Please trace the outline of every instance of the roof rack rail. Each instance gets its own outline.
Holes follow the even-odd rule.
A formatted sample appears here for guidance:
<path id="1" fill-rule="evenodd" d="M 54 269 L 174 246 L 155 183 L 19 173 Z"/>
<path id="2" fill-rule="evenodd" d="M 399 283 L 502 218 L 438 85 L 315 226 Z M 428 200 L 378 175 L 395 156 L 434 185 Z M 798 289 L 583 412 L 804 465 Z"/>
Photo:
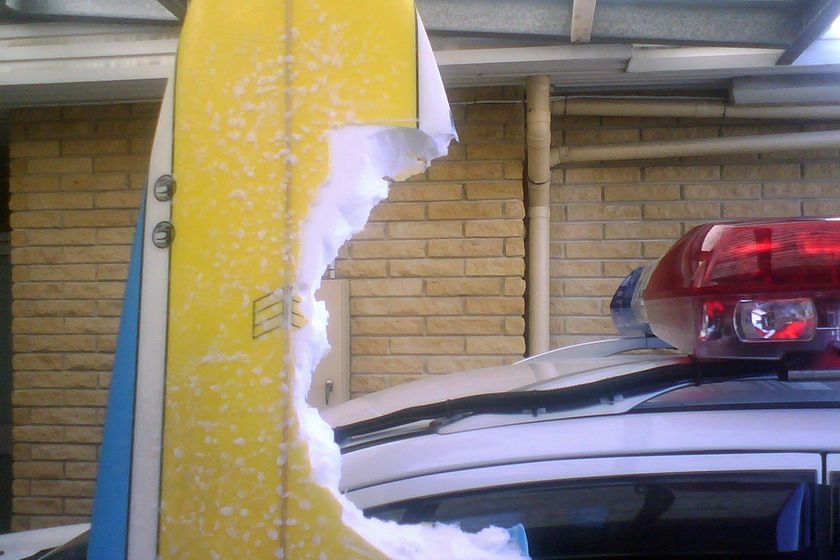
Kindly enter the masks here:
<path id="1" fill-rule="evenodd" d="M 607 357 L 627 351 L 645 349 L 674 349 L 671 345 L 654 336 L 638 336 L 634 337 L 621 337 L 578 344 L 556 349 L 521 360 L 518 364 L 561 359 L 573 359 Z"/>

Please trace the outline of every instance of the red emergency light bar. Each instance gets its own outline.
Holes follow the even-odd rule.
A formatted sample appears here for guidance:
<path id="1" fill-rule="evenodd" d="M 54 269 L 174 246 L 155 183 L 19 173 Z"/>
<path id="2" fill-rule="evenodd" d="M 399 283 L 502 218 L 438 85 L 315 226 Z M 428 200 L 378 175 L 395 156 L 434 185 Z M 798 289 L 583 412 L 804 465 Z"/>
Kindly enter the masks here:
<path id="1" fill-rule="evenodd" d="M 840 342 L 838 319 L 840 312 L 840 220 L 804 218 L 784 221 L 764 221 L 703 225 L 692 229 L 663 257 L 651 276 L 644 294 L 645 307 L 653 334 L 678 348 L 702 358 L 729 357 L 778 358 L 791 351 L 821 351 Z"/>

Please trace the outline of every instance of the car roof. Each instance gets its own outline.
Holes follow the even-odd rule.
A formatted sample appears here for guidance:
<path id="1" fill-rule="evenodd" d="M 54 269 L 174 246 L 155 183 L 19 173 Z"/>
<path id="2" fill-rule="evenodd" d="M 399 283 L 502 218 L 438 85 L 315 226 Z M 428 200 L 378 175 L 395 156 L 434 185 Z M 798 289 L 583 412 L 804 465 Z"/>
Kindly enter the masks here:
<path id="1" fill-rule="evenodd" d="M 646 342 L 645 337 L 628 337 L 568 347 L 523 360 L 515 364 L 430 377 L 363 396 L 322 412 L 324 419 L 334 428 L 353 424 L 385 416 L 405 409 L 437 403 L 443 403 L 464 397 L 507 392 L 546 391 L 600 381 L 662 366 L 686 362 L 683 355 L 653 355 L 649 354 L 599 355 L 620 351 L 663 346 L 659 344 Z"/>

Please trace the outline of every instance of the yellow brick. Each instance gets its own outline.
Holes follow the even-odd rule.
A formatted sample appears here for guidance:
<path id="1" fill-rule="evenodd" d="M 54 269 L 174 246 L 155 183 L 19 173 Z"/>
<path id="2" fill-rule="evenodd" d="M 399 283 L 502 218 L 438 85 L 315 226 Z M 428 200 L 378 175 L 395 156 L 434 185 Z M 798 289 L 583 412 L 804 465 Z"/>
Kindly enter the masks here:
<path id="1" fill-rule="evenodd" d="M 142 196 L 141 191 L 118 191 L 116 192 L 102 192 L 94 194 L 94 206 L 97 208 L 122 208 L 139 209 Z"/>
<path id="2" fill-rule="evenodd" d="M 471 297 L 466 299 L 466 315 L 519 315 L 524 314 L 524 299 L 521 297 Z"/>
<path id="3" fill-rule="evenodd" d="M 477 220 L 475 221 L 469 221 L 464 224 L 464 233 L 466 237 L 518 237 L 524 235 L 524 223 L 520 220 Z"/>
<path id="4" fill-rule="evenodd" d="M 693 184 L 683 185 L 683 197 L 687 199 L 710 200 L 743 199 L 756 199 L 761 197 L 761 185 L 756 183 L 701 183 L 699 184 Z"/>
<path id="5" fill-rule="evenodd" d="M 60 227 L 62 222 L 62 213 L 51 211 L 34 211 L 32 212 L 13 212 L 10 218 L 12 228 L 43 228 Z"/>
<path id="6" fill-rule="evenodd" d="M 490 142 L 503 140 L 505 136 L 505 130 L 503 125 L 497 124 L 463 124 L 458 127 L 458 131 L 461 142 L 467 143 L 478 142 Z"/>
<path id="7" fill-rule="evenodd" d="M 12 263 L 16 265 L 21 264 L 34 264 L 57 263 L 62 262 L 62 248 L 52 247 L 17 247 L 12 249 Z"/>
<path id="8" fill-rule="evenodd" d="M 69 479 L 82 479 L 95 480 L 97 473 L 97 464 L 94 462 L 68 462 L 70 461 L 64 463 L 65 476 Z"/>
<path id="9" fill-rule="evenodd" d="M 727 219 L 736 218 L 748 218 L 779 217 L 796 216 L 800 215 L 800 203 L 797 201 L 751 201 L 747 202 L 727 202 L 722 205 L 722 216 Z"/>
<path id="10" fill-rule="evenodd" d="M 513 257 L 517 256 L 520 257 L 525 255 L 525 248 L 523 239 L 508 238 L 504 240 L 505 244 L 504 254 L 509 257 Z"/>
<path id="11" fill-rule="evenodd" d="M 570 241 L 566 243 L 566 257 L 575 259 L 579 258 L 583 259 L 604 258 L 630 258 L 639 257 L 641 253 L 641 246 L 639 242 L 621 241 L 600 241 L 596 242 L 588 241 Z"/>
<path id="12" fill-rule="evenodd" d="M 69 334 L 112 334 L 118 332 L 119 323 L 119 319 L 115 318 L 102 318 L 98 317 L 82 318 L 75 318 L 69 317 L 65 319 L 65 332 Z"/>
<path id="13" fill-rule="evenodd" d="M 419 356 L 359 356 L 351 358 L 351 372 L 356 373 L 422 373 L 425 371 L 424 362 L 424 358 Z"/>
<path id="14" fill-rule="evenodd" d="M 64 288 L 64 284 L 36 283 L 21 283 L 12 287 L 12 295 L 15 300 L 38 299 L 60 298 L 65 296 Z"/>
<path id="15" fill-rule="evenodd" d="M 49 193 L 37 194 L 33 193 L 26 196 L 26 203 L 27 209 L 32 210 L 69 209 L 76 209 L 91 208 L 93 204 L 93 198 L 90 194 L 82 193 Z"/>
<path id="16" fill-rule="evenodd" d="M 573 320 L 566 320 L 567 334 L 615 334 L 616 330 L 610 318 L 604 317 L 593 318 L 591 317 L 578 317 Z"/>
<path id="17" fill-rule="evenodd" d="M 840 177 L 840 163 L 836 162 L 823 162 L 819 163 L 805 163 L 803 166 L 803 177 L 808 179 L 819 178 L 835 178 Z M 774 178 L 783 178 L 781 177 L 771 177 Z"/>
<path id="18" fill-rule="evenodd" d="M 129 185 L 129 176 L 123 173 L 97 173 L 93 174 L 76 174 L 62 175 L 60 179 L 61 183 L 61 189 L 67 191 L 99 191 L 127 189 Z"/>
<path id="19" fill-rule="evenodd" d="M 778 180 L 796 178 L 800 177 L 800 164 L 766 164 L 764 165 L 725 165 L 723 168 L 722 177 L 727 180 L 753 180 L 757 179 Z"/>
<path id="20" fill-rule="evenodd" d="M 67 443 L 88 443 L 101 444 L 103 437 L 103 427 L 95 426 L 69 426 L 64 428 L 64 441 Z M 97 402 L 102 400 L 101 395 L 105 394 L 105 399 L 107 402 L 107 391 L 103 390 L 95 391 L 100 396 L 96 398 Z M 74 397 L 68 400 L 81 400 Z M 90 393 L 88 392 L 76 392 L 79 393 Z"/>
<path id="21" fill-rule="evenodd" d="M 431 356 L 427 362 L 428 372 L 431 374 L 443 374 L 484 368 L 495 367 L 503 365 L 503 359 L 496 356 L 487 356 L 441 357 Z"/>
<path id="22" fill-rule="evenodd" d="M 525 212 L 524 203 L 521 201 L 505 201 L 503 209 L 503 216 L 506 218 L 510 218 L 525 219 Z"/>
<path id="23" fill-rule="evenodd" d="M 31 158 L 27 160 L 27 172 L 33 174 L 52 174 L 75 173 L 84 173 L 92 171 L 93 165 L 90 158 L 72 158 L 68 157 L 64 158 L 59 157 L 57 158 Z"/>
<path id="24" fill-rule="evenodd" d="M 664 238 L 676 240 L 682 233 L 680 224 L 669 222 L 630 222 L 626 223 L 611 223 L 605 224 L 605 239 L 647 239 Z"/>
<path id="25" fill-rule="evenodd" d="M 619 220 L 640 219 L 642 212 L 641 204 L 568 204 L 566 207 L 566 214 L 568 221 L 592 221 Z"/>
<path id="26" fill-rule="evenodd" d="M 503 163 L 499 162 L 445 162 L 431 166 L 428 172 L 429 180 L 434 181 L 480 180 L 505 179 L 505 167 Z"/>
<path id="27" fill-rule="evenodd" d="M 133 225 L 136 217 L 136 212 L 127 210 L 81 210 L 77 211 L 69 211 L 62 214 L 64 227 L 102 227 L 125 226 Z"/>
<path id="28" fill-rule="evenodd" d="M 352 238 L 354 240 L 382 239 L 384 238 L 387 224 L 383 223 L 374 223 L 368 222 L 362 231 L 355 234 Z"/>
<path id="29" fill-rule="evenodd" d="M 63 474 L 62 463 L 58 462 L 42 461 L 16 461 L 13 467 L 14 478 L 52 479 L 62 478 Z"/>
<path id="30" fill-rule="evenodd" d="M 430 240 L 428 243 L 428 253 L 430 257 L 465 257 L 488 256 L 500 256 L 503 252 L 503 243 L 507 240 L 497 239 L 456 239 L 452 240 Z"/>
<path id="31" fill-rule="evenodd" d="M 13 357 L 13 369 L 18 372 L 25 370 L 57 370 L 62 368 L 63 362 L 63 355 L 51 353 L 40 354 L 35 353 L 15 354 Z M 31 386 L 28 384 L 24 384 L 24 380 L 17 380 L 16 385 L 26 387 Z M 40 321 L 47 321 L 54 320 L 63 323 L 64 318 L 48 319 L 40 319 Z M 17 322 L 22 319 L 15 319 L 13 328 L 17 329 Z"/>
<path id="32" fill-rule="evenodd" d="M 463 313 L 463 302 L 461 298 L 453 297 L 447 297 L 433 298 L 423 297 L 421 298 L 393 298 L 388 301 L 388 305 L 389 313 L 393 316 L 416 316 L 439 315 L 459 315 Z"/>
<path id="33" fill-rule="evenodd" d="M 655 261 L 648 259 L 640 259 L 638 260 L 607 261 L 603 263 L 603 276 L 622 279 L 635 269 L 641 266 L 645 266 L 655 264 Z M 662 243 L 665 247 L 671 241 Z M 616 288 L 618 287 L 618 283 L 616 283 Z"/>
<path id="34" fill-rule="evenodd" d="M 489 143 L 487 144 L 471 144 L 466 147 L 466 155 L 468 160 L 521 160 L 524 156 L 524 146 L 520 143 Z"/>
<path id="35" fill-rule="evenodd" d="M 553 259 L 550 262 L 551 277 L 600 277 L 602 274 L 602 261 L 582 261 L 561 259 L 563 260 Z"/>
<path id="36" fill-rule="evenodd" d="M 10 118 L 13 123 L 30 123 L 44 121 L 52 121 L 59 120 L 61 115 L 61 107 L 42 107 L 20 108 L 15 108 L 10 111 Z"/>
<path id="37" fill-rule="evenodd" d="M 50 351 L 59 352 L 90 351 L 95 350 L 95 337 L 78 335 L 17 335 L 13 337 L 13 344 L 16 352 L 46 352 Z"/>
<path id="38" fill-rule="evenodd" d="M 661 257 L 670 249 L 673 244 L 671 241 L 664 241 L 658 242 L 655 241 L 651 242 L 647 242 L 643 243 L 642 256 L 651 259 L 656 259 Z"/>
<path id="39" fill-rule="evenodd" d="M 681 182 L 690 181 L 717 180 L 720 176 L 720 166 L 658 166 L 644 168 L 644 176 L 646 181 L 677 181 Z"/>
<path id="40" fill-rule="evenodd" d="M 122 302 L 114 300 L 105 300 L 96 302 L 96 314 L 99 316 L 120 316 L 122 312 Z"/>
<path id="41" fill-rule="evenodd" d="M 482 103 L 480 104 L 470 105 L 466 106 L 466 111 L 465 118 L 467 122 L 474 123 L 505 123 L 513 121 L 520 121 L 524 119 L 524 103 Z"/>
<path id="42" fill-rule="evenodd" d="M 674 220 L 697 219 L 717 219 L 721 217 L 720 204 L 716 203 L 696 202 L 675 202 L 673 203 L 648 203 L 644 205 L 643 213 L 644 219 L 667 219 Z"/>
<path id="43" fill-rule="evenodd" d="M 511 181 L 499 181 L 495 182 L 473 182 L 465 184 L 466 192 L 466 198 L 470 200 L 505 199 L 521 199 L 523 195 L 523 188 L 521 182 Z"/>
<path id="44" fill-rule="evenodd" d="M 641 170 L 637 167 L 600 167 L 596 168 L 570 168 L 565 170 L 565 177 L 564 181 L 566 184 L 579 183 L 617 183 L 638 182 L 641 178 Z"/>
<path id="45" fill-rule="evenodd" d="M 94 157 L 93 168 L 95 172 L 143 172 L 148 168 L 149 162 L 148 157 L 144 155 L 103 155 Z"/>
<path id="46" fill-rule="evenodd" d="M 63 504 L 62 499 L 58 498 L 28 497 L 15 497 L 13 500 L 13 511 L 18 514 L 42 514 L 61 513 Z"/>
<path id="47" fill-rule="evenodd" d="M 134 239 L 135 231 L 135 227 L 104 227 L 95 229 L 96 239 L 95 243 L 98 245 L 130 245 Z"/>
<path id="48" fill-rule="evenodd" d="M 63 119 L 68 120 L 79 119 L 77 120 L 126 118 L 131 115 L 131 104 L 119 104 L 97 105 L 80 105 L 61 108 Z"/>
<path id="49" fill-rule="evenodd" d="M 87 121 L 77 121 L 73 122 L 49 122 L 33 124 L 27 127 L 28 135 L 30 139 L 52 139 L 89 137 L 95 135 L 95 126 L 93 122 Z"/>
<path id="50" fill-rule="evenodd" d="M 80 371 L 84 372 L 91 371 L 107 371 L 111 369 L 113 364 L 113 356 L 107 354 L 91 353 L 69 353 L 65 355 L 65 367 L 67 371 Z M 87 382 L 87 378 L 83 378 L 86 384 L 82 387 L 91 387 Z"/>
<path id="51" fill-rule="evenodd" d="M 503 323 L 504 319 L 500 317 L 456 317 L 436 318 L 432 317 L 427 320 L 427 333 L 433 335 L 469 335 L 492 334 L 501 334 L 503 330 Z M 444 353 L 442 352 L 429 352 L 432 353 Z"/>
<path id="52" fill-rule="evenodd" d="M 569 130 L 565 131 L 565 144 L 570 145 L 578 145 L 609 144 L 633 142 L 639 141 L 640 133 L 638 129 L 584 129 L 582 130 Z"/>
<path id="53" fill-rule="evenodd" d="M 501 202 L 451 202 L 429 203 L 428 208 L 428 218 L 432 220 L 475 219 L 483 218 L 486 219 L 499 218 L 503 216 L 503 206 Z"/>
<path id="54" fill-rule="evenodd" d="M 353 317 L 351 320 L 351 335 L 387 335 L 391 336 L 406 335 L 418 335 L 423 333 L 424 327 L 423 319 L 419 318 L 379 318 Z"/>
<path id="55" fill-rule="evenodd" d="M 523 169 L 523 163 L 519 161 L 507 161 L 504 165 L 504 169 L 503 178 L 510 180 L 522 180 L 524 176 Z"/>
<path id="56" fill-rule="evenodd" d="M 836 216 L 840 215 L 840 200 L 830 200 L 814 201 L 808 200 L 803 203 L 803 215 L 812 216 Z"/>
<path id="57" fill-rule="evenodd" d="M 452 143 L 448 146 L 448 150 L 446 155 L 439 159 L 438 161 L 462 161 L 466 159 L 466 146 L 456 141 Z"/>
<path id="58" fill-rule="evenodd" d="M 601 300 L 592 298 L 554 297 L 550 298 L 550 309 L 551 315 L 570 316 L 596 316 L 601 314 Z"/>
<path id="59" fill-rule="evenodd" d="M 350 285 L 350 292 L 352 297 L 367 296 L 408 296 L 421 295 L 423 288 L 423 280 L 410 278 L 400 279 L 390 279 L 364 280 L 351 280 Z"/>
<path id="60" fill-rule="evenodd" d="M 96 351 L 101 352 L 114 352 L 116 349 L 117 335 L 97 335 L 96 338 Z"/>
<path id="61" fill-rule="evenodd" d="M 63 256 L 64 262 L 71 263 L 104 263 L 111 262 L 120 263 L 127 262 L 130 254 L 131 248 L 127 246 L 93 246 L 91 247 L 65 247 L 63 250 Z"/>
<path id="62" fill-rule="evenodd" d="M 100 264 L 95 267 L 96 280 L 112 280 L 125 281 L 128 274 L 128 264 Z"/>
<path id="63" fill-rule="evenodd" d="M 390 186 L 388 200 L 391 202 L 413 202 L 428 201 L 459 200 L 463 198 L 463 186 L 458 183 L 431 183 L 422 185 L 404 184 L 394 184 Z"/>
<path id="64" fill-rule="evenodd" d="M 34 460 L 92 460 L 96 459 L 96 447 L 91 445 L 55 444 L 36 444 L 32 446 L 32 456 Z"/>
<path id="65" fill-rule="evenodd" d="M 354 258 L 362 259 L 379 258 L 421 258 L 426 256 L 426 241 L 420 241 L 410 240 L 402 241 L 390 240 L 388 241 L 357 241 L 351 243 L 351 253 Z"/>
<path id="66" fill-rule="evenodd" d="M 353 396 L 359 395 L 382 390 L 388 387 L 387 376 L 375 375 L 356 374 L 351 377 L 350 384 L 350 389 Z"/>
<path id="67" fill-rule="evenodd" d="M 95 483 L 91 481 L 63 481 L 49 480 L 43 481 L 37 480 L 33 480 L 31 486 L 31 492 L 33 496 L 55 496 L 72 497 L 93 496 Z"/>
<path id="68" fill-rule="evenodd" d="M 96 390 L 64 390 L 62 396 L 62 404 L 66 406 L 99 406 L 103 407 L 107 406 L 108 400 L 108 391 L 100 389 Z M 94 429 L 84 428 L 93 435 L 88 436 L 75 436 L 72 438 L 67 434 L 66 441 L 80 442 L 80 437 L 86 437 L 85 442 L 91 441 L 95 443 L 99 443 L 100 439 L 94 437 L 98 429 Z M 77 428 L 76 432 L 80 432 Z"/>
<path id="69" fill-rule="evenodd" d="M 567 279 L 563 281 L 563 295 L 568 296 L 599 296 L 612 297 L 620 282 L 615 279 L 607 279 L 593 278 L 591 279 Z"/>
<path id="70" fill-rule="evenodd" d="M 13 429 L 13 437 L 15 442 L 62 442 L 64 434 L 64 427 L 60 426 L 15 426 Z M 59 402 L 57 399 L 50 402 Z M 22 391 L 16 391 L 16 393 L 22 393 Z M 58 399 L 61 398 L 59 393 Z"/>
<path id="71" fill-rule="evenodd" d="M 550 197 L 552 203 L 563 202 L 600 202 L 603 198 L 603 187 L 599 186 L 595 187 L 582 187 L 575 185 L 562 185 L 562 176 L 557 180 L 557 184 L 551 186 Z M 562 170 L 556 170 L 552 173 L 562 173 Z"/>
<path id="72" fill-rule="evenodd" d="M 10 179 L 10 191 L 14 193 L 35 192 L 45 192 L 54 191 L 59 188 L 59 177 L 55 175 L 13 175 Z"/>
<path id="73" fill-rule="evenodd" d="M 525 279 L 520 278 L 508 277 L 504 279 L 503 295 L 508 296 L 520 296 L 524 295 L 526 287 Z"/>
<path id="74" fill-rule="evenodd" d="M 462 259 L 408 259 L 404 260 L 394 260 L 390 262 L 389 269 L 390 276 L 395 277 L 418 277 L 441 276 L 462 276 L 464 272 L 464 263 Z"/>
<path id="75" fill-rule="evenodd" d="M 94 301 L 74 301 L 50 300 L 48 301 L 22 301 L 13 303 L 13 312 L 15 317 L 35 317 L 54 316 L 58 317 L 67 316 L 88 316 L 93 314 L 95 309 Z"/>
<path id="76" fill-rule="evenodd" d="M 34 246 L 57 245 L 89 245 L 95 243 L 96 233 L 94 229 L 66 229 L 51 229 L 37 230 L 35 229 L 19 232 L 24 239 L 24 243 L 15 243 L 19 246 L 24 245 Z"/>
<path id="77" fill-rule="evenodd" d="M 604 198 L 607 201 L 660 200 L 680 200 L 680 189 L 679 185 L 670 184 L 641 184 L 639 185 L 609 185 L 604 187 Z"/>
<path id="78" fill-rule="evenodd" d="M 66 498 L 64 501 L 64 513 L 69 514 L 81 515 L 87 517 L 91 515 L 93 510 L 93 499 L 87 498 Z"/>
<path id="79" fill-rule="evenodd" d="M 555 240 L 594 240 L 603 239 L 604 225 L 597 223 L 571 223 L 555 222 L 550 224 L 551 238 Z"/>
<path id="80" fill-rule="evenodd" d="M 60 152 L 60 143 L 57 141 L 16 141 L 10 143 L 9 150 L 9 156 L 12 158 L 35 157 L 42 157 L 59 156 Z"/>
<path id="81" fill-rule="evenodd" d="M 393 203 L 383 202 L 374 207 L 369 219 L 371 221 L 393 221 L 416 220 L 423 220 L 425 217 L 426 205 L 421 203 Z"/>
<path id="82" fill-rule="evenodd" d="M 453 355 L 463 354 L 465 349 L 464 339 L 460 337 L 445 337 L 424 336 L 420 337 L 395 337 L 391 339 L 391 353 L 402 355 L 430 355 L 434 354 L 441 355 Z"/>
<path id="83" fill-rule="evenodd" d="M 388 234 L 391 239 L 446 238 L 457 238 L 462 236 L 463 226 L 461 222 L 445 222 L 441 223 L 419 222 L 399 222 L 397 223 L 388 223 Z"/>
<path id="84" fill-rule="evenodd" d="M 356 336 L 351 339 L 351 351 L 352 355 L 381 355 L 388 354 L 389 350 L 389 344 L 390 338 L 384 337 L 366 337 Z"/>
<path id="85" fill-rule="evenodd" d="M 91 280 L 95 280 L 95 270 L 86 264 L 84 265 L 52 265 L 36 266 L 34 265 L 29 267 L 29 279 L 32 281 L 70 281 Z M 56 233 L 61 236 L 61 231 L 67 230 L 61 230 Z"/>
<path id="86" fill-rule="evenodd" d="M 485 295 L 501 295 L 503 290 L 503 283 L 501 279 L 497 278 L 446 278 L 444 279 L 432 279 L 426 280 L 426 296 L 433 296 Z"/>
<path id="87" fill-rule="evenodd" d="M 467 259 L 465 272 L 467 276 L 523 276 L 525 269 L 525 264 L 523 258 L 503 258 L 479 258 Z"/>
<path id="88" fill-rule="evenodd" d="M 93 155 L 102 154 L 126 154 L 129 150 L 128 139 L 116 138 L 107 138 L 103 139 L 77 140 L 64 140 L 61 145 L 62 154 L 66 156 Z"/>
<path id="89" fill-rule="evenodd" d="M 16 334 L 58 334 L 64 332 L 64 318 L 14 318 L 12 330 Z"/>
<path id="90" fill-rule="evenodd" d="M 840 186 L 835 182 L 828 183 L 765 183 L 763 186 L 763 197 L 768 199 L 779 198 L 829 198 L 840 197 Z"/>
<path id="91" fill-rule="evenodd" d="M 484 337 L 468 337 L 466 341 L 467 353 L 472 354 L 491 354 L 489 355 L 509 354 L 522 355 L 525 351 L 525 342 L 523 337 L 519 336 L 486 336 Z"/>

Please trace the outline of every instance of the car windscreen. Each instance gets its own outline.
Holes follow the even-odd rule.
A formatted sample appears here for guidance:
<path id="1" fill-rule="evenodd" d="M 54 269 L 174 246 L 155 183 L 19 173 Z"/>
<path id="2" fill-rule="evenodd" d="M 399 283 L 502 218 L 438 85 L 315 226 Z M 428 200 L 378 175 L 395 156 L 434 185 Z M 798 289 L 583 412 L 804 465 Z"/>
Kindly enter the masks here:
<path id="1" fill-rule="evenodd" d="M 634 411 L 651 411 L 729 408 L 759 408 L 792 406 L 807 407 L 840 407 L 840 381 L 784 381 L 769 379 L 739 379 L 734 380 L 683 386 L 658 395 L 635 407 Z"/>
<path id="2" fill-rule="evenodd" d="M 804 558 L 815 557 L 814 474 L 801 472 L 750 472 L 705 474 L 651 475 L 510 486 L 475 492 L 431 497 L 372 509 L 366 512 L 375 517 L 402 523 L 441 522 L 460 525 L 463 530 L 474 532 L 490 526 L 508 527 L 523 524 L 532 559 L 672 556 L 767 557 Z"/>

